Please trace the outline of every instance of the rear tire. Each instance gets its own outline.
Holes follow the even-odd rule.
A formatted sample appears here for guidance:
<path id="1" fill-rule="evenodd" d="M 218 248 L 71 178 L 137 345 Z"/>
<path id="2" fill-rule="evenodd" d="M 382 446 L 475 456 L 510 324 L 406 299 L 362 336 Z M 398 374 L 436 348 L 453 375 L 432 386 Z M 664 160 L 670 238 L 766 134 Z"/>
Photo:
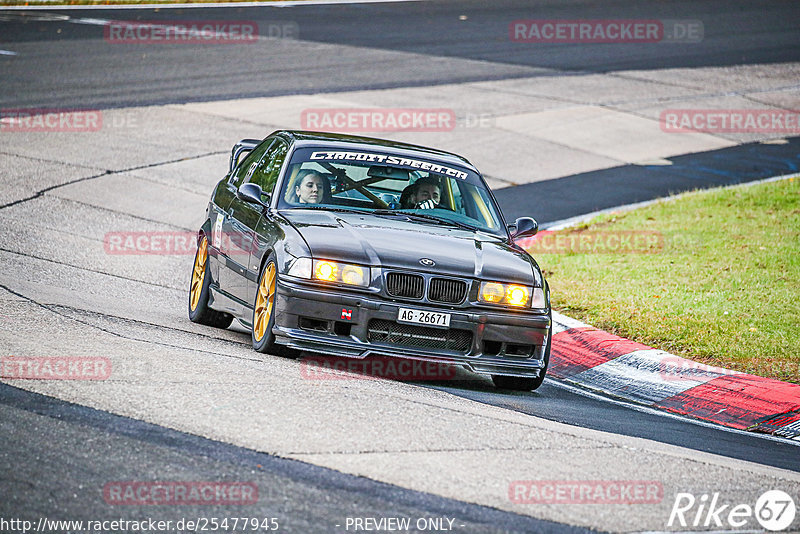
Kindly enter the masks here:
<path id="1" fill-rule="evenodd" d="M 211 277 L 208 271 L 208 240 L 204 234 L 200 241 L 195 257 L 190 285 L 188 313 L 191 321 L 196 323 L 223 329 L 229 327 L 234 316 L 208 308 L 209 289 Z"/>

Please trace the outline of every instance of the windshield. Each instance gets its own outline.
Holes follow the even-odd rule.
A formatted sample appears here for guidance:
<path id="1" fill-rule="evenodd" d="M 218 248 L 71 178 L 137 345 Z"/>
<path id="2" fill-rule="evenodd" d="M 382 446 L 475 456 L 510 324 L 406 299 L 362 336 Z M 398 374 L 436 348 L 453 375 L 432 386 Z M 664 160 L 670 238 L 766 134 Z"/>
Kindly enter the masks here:
<path id="1" fill-rule="evenodd" d="M 407 157 L 384 153 L 320 147 L 296 149 L 288 166 L 279 199 L 279 208 L 322 208 L 371 212 L 381 216 L 406 216 L 412 220 L 434 224 L 448 223 L 453 225 L 491 233 L 505 237 L 506 231 L 482 179 L 473 171 L 450 164 L 421 158 L 415 155 Z"/>

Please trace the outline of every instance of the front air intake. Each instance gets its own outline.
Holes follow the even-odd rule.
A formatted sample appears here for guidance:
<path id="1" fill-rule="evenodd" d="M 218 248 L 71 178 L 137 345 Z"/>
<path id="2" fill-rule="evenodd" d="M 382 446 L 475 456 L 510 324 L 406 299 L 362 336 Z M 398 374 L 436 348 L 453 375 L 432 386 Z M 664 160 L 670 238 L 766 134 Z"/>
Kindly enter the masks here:
<path id="1" fill-rule="evenodd" d="M 395 297 L 417 299 L 421 299 L 424 294 L 424 278 L 419 275 L 392 272 L 387 274 L 387 284 L 386 289 L 388 294 Z"/>

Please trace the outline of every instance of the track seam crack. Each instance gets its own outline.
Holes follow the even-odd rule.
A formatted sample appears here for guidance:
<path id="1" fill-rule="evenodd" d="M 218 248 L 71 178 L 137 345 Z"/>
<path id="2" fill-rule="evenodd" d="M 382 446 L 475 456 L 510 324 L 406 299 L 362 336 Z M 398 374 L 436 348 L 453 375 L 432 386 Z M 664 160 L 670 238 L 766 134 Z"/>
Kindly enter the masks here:
<path id="1" fill-rule="evenodd" d="M 227 339 L 209 336 L 209 335 L 160 324 L 147 322 L 142 320 L 89 310 L 63 304 L 41 304 L 51 311 L 56 312 L 56 308 L 64 310 L 72 311 L 78 314 L 84 314 L 100 318 L 113 319 L 122 322 L 127 322 L 136 324 L 141 326 L 167 330 L 173 332 L 186 334 L 201 337 L 204 339 L 212 339 L 237 346 L 247 346 L 247 344 Z"/>
<path id="2" fill-rule="evenodd" d="M 58 198 L 64 201 L 75 203 L 79 205 L 95 209 L 101 211 L 132 218 L 146 222 L 174 228 L 180 230 L 192 233 L 193 229 L 178 225 L 149 218 L 118 210 L 97 205 L 66 197 L 55 195 Z"/>
<path id="3" fill-rule="evenodd" d="M 119 174 L 161 166 L 215 155 L 227 154 L 227 151 L 214 151 L 198 155 L 148 164 L 141 165 L 119 170 L 106 170 L 98 174 L 73 180 L 60 184 L 47 187 L 40 190 L 28 197 L 0 205 L 0 210 L 33 200 L 40 197 L 49 192 L 59 188 L 110 175 Z"/>
<path id="4" fill-rule="evenodd" d="M 57 160 L 43 158 L 26 155 L 3 151 L 0 151 L 0 154 L 34 161 L 46 163 L 58 164 L 66 166 L 75 167 L 96 171 L 101 171 L 102 169 L 98 167 L 94 167 L 80 164 Z"/>
<path id="5" fill-rule="evenodd" d="M 157 345 L 175 349 L 201 353 L 244 361 L 249 361 L 263 363 L 263 360 L 256 358 L 250 358 L 221 353 L 199 348 L 193 348 L 156 341 L 149 339 L 143 339 L 131 336 L 127 336 L 106 328 L 82 320 L 58 311 L 45 304 L 40 303 L 34 299 L 16 291 L 1 283 L 0 288 L 45 310 L 67 319 L 125 340 Z M 168 329 L 170 327 L 162 327 Z"/>
<path id="6" fill-rule="evenodd" d="M 116 278 L 124 280 L 153 286 L 176 291 L 182 291 L 182 288 L 173 287 L 131 278 L 116 274 L 95 270 L 89 268 L 71 264 L 22 252 L 15 251 L 0 247 L 0 252 L 4 252 L 16 255 L 69 267 L 84 271 Z"/>

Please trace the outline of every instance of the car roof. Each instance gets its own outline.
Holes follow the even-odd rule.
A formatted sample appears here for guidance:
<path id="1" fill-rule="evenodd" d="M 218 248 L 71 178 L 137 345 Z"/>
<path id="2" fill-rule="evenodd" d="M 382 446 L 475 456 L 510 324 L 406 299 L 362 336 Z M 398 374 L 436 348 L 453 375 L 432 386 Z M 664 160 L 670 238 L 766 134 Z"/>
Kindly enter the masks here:
<path id="1" fill-rule="evenodd" d="M 296 147 L 317 146 L 328 146 L 338 148 L 344 148 L 366 150 L 373 150 L 377 147 L 395 153 L 405 153 L 414 152 L 418 154 L 435 157 L 439 160 L 464 166 L 478 173 L 477 169 L 465 158 L 456 154 L 432 148 L 395 141 L 366 137 L 334 133 L 293 130 L 280 130 L 270 135 L 281 134 L 295 141 Z"/>

